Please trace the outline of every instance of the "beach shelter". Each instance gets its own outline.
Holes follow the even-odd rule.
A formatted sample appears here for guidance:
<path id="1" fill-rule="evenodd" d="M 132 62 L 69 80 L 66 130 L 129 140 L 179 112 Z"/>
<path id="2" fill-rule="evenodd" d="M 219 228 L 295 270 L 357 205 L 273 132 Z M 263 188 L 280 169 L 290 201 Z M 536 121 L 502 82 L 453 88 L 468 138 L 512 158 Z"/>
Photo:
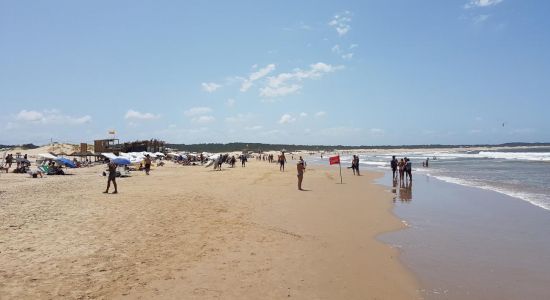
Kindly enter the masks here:
<path id="1" fill-rule="evenodd" d="M 114 155 L 116 154 L 110 153 L 102 153 L 100 154 L 107 158 L 111 160 L 114 159 L 115 159 L 119 156 Z"/>
<path id="2" fill-rule="evenodd" d="M 57 156 L 53 155 L 49 153 L 44 153 L 42 154 L 38 154 L 38 157 L 40 157 L 44 159 L 50 159 L 54 160 L 57 159 Z"/>
<path id="3" fill-rule="evenodd" d="M 60 164 L 64 165 L 71 168 L 77 168 L 77 165 L 71 160 L 66 158 L 60 157 L 59 157 L 54 160 Z"/>
<path id="4" fill-rule="evenodd" d="M 121 157 L 117 157 L 119 158 L 112 159 L 111 162 L 117 165 L 127 165 L 131 164 L 131 161 L 129 159 Z"/>

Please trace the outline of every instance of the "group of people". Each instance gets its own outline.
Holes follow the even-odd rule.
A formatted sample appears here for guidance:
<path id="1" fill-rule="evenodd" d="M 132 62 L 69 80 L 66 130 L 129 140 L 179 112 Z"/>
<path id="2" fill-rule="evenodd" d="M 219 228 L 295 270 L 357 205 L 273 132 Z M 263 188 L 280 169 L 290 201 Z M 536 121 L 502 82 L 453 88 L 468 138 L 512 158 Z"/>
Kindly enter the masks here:
<path id="1" fill-rule="evenodd" d="M 5 172 L 8 173 L 12 166 L 14 162 L 16 163 L 16 167 L 13 171 L 13 173 L 26 173 L 29 171 L 30 167 L 30 162 L 27 158 L 27 154 L 25 154 L 21 157 L 18 152 L 16 159 L 12 156 L 14 155 L 10 153 L 5 156 L 4 162 L 5 162 L 3 166 L 0 165 Z"/>
<path id="2" fill-rule="evenodd" d="M 409 158 L 405 157 L 399 160 L 395 157 L 397 156 L 392 156 L 392 159 L 390 163 L 393 175 L 393 179 L 396 180 L 398 175 L 400 182 L 402 182 L 406 180 L 412 181 L 412 163 Z"/>

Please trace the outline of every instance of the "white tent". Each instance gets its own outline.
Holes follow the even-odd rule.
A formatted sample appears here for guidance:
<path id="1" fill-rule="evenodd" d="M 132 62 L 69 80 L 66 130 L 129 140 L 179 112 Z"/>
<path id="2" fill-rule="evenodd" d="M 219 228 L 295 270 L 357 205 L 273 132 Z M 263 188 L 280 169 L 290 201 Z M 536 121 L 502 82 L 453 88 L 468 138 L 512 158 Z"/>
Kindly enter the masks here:
<path id="1" fill-rule="evenodd" d="M 44 153 L 42 154 L 38 154 L 38 156 L 44 159 L 56 159 L 57 157 L 49 153 Z"/>
<path id="2" fill-rule="evenodd" d="M 118 158 L 115 154 L 111 153 L 100 153 L 104 156 L 109 159 L 114 159 Z"/>

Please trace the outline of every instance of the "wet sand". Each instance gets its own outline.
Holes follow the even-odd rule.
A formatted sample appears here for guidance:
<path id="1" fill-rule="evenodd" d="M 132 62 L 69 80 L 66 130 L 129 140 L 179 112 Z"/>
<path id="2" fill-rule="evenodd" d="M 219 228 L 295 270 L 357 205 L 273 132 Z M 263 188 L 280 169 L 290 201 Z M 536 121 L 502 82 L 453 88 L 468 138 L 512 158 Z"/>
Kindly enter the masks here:
<path id="1" fill-rule="evenodd" d="M 119 195 L 102 194 L 106 179 L 99 175 L 104 168 L 98 167 L 70 170 L 71 176 L 49 176 L 43 179 L 33 179 L 17 174 L 0 174 L 0 299 L 68 298 L 181 299 L 277 299 L 286 298 L 311 299 L 418 299 L 418 281 L 398 260 L 398 251 L 374 238 L 380 233 L 402 228 L 402 222 L 391 214 L 391 194 L 372 182 L 377 174 L 364 172 L 362 177 L 346 177 L 344 185 L 338 184 L 337 169 L 312 167 L 305 173 L 304 186 L 308 191 L 297 191 L 294 165 L 289 163 L 290 170 L 282 173 L 275 164 L 252 161 L 247 168 L 238 167 L 217 172 L 201 167 L 184 167 L 171 164 L 153 170 L 151 177 L 136 171 L 132 177 L 119 179 Z"/>
<path id="2" fill-rule="evenodd" d="M 412 186 L 407 189 L 393 188 L 396 200 L 395 212 L 412 226 L 406 230 L 381 235 L 381 240 L 393 244 L 402 250 L 401 258 L 417 275 L 425 289 L 422 294 L 429 299 L 550 299 L 550 212 L 521 200 L 490 191 L 462 186 L 445 182 L 417 173 Z M 391 186 L 391 175 L 388 171 L 379 182 Z"/>

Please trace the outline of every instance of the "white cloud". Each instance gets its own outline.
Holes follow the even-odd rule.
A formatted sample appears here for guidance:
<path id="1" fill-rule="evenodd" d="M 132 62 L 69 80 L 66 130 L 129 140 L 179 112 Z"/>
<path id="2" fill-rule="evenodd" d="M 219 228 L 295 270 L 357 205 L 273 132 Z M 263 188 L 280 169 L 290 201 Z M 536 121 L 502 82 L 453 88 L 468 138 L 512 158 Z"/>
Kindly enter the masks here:
<path id="1" fill-rule="evenodd" d="M 210 83 L 204 83 L 204 81 L 201 85 L 202 89 L 207 92 L 210 93 L 214 92 L 215 91 L 221 87 L 221 85 L 212 82 Z"/>
<path id="2" fill-rule="evenodd" d="M 233 107 L 235 104 L 235 100 L 231 98 L 230 98 L 226 100 L 226 105 L 229 107 Z"/>
<path id="3" fill-rule="evenodd" d="M 307 113 L 303 112 L 301 112 L 300 115 L 300 117 L 306 117 L 309 115 Z"/>
<path id="4" fill-rule="evenodd" d="M 254 81 L 258 80 L 264 77 L 270 73 L 276 68 L 275 64 L 270 64 L 265 67 L 260 69 L 257 71 L 250 74 L 248 78 L 244 80 L 241 86 L 240 91 L 243 92 L 247 91 L 250 87 L 252 87 Z"/>
<path id="5" fill-rule="evenodd" d="M 315 116 L 318 117 L 324 117 L 326 114 L 326 112 L 322 111 L 320 111 L 316 113 Z"/>
<path id="6" fill-rule="evenodd" d="M 340 36 L 342 36 L 346 34 L 351 30 L 351 26 L 348 24 L 351 23 L 351 13 L 348 11 L 343 12 L 345 13 L 335 15 L 332 19 L 328 24 L 330 26 L 334 28 Z"/>
<path id="7" fill-rule="evenodd" d="M 39 121 L 43 119 L 44 117 L 42 113 L 41 112 L 30 110 L 32 111 L 23 110 L 19 112 L 16 117 L 17 120 L 26 121 Z"/>
<path id="8" fill-rule="evenodd" d="M 292 72 L 288 73 L 281 73 L 276 76 L 269 77 L 266 87 L 260 88 L 260 96 L 265 97 L 276 97 L 283 96 L 294 93 L 303 87 L 297 83 L 307 79 L 314 79 L 322 77 L 323 75 L 343 68 L 343 66 L 335 66 L 323 63 L 322 61 L 311 65 L 309 70 L 296 69 Z"/>
<path id="9" fill-rule="evenodd" d="M 343 55 L 342 54 L 342 58 L 346 60 L 349 60 L 353 58 L 353 53 L 348 53 Z"/>
<path id="10" fill-rule="evenodd" d="M 286 124 L 291 123 L 296 121 L 296 118 L 291 116 L 290 114 L 283 114 L 278 122 L 280 124 Z"/>
<path id="11" fill-rule="evenodd" d="M 463 6 L 465 7 L 463 8 L 467 9 L 479 7 L 487 7 L 491 6 L 496 5 L 502 2 L 504 0 L 471 0 Z"/>
<path id="12" fill-rule="evenodd" d="M 92 119 L 91 116 L 87 115 L 80 117 L 75 117 L 67 115 L 62 114 L 59 110 L 52 109 L 50 110 L 37 111 L 33 110 L 22 110 L 14 117 L 17 121 L 37 123 L 46 124 L 69 125 L 79 125 L 91 122 Z"/>
<path id="13" fill-rule="evenodd" d="M 355 48 L 358 47 L 358 44 L 351 44 L 349 47 L 350 51 L 351 50 Z"/>
<path id="14" fill-rule="evenodd" d="M 194 107 L 184 111 L 184 115 L 189 117 L 192 116 L 202 115 L 207 114 L 212 112 L 212 109 L 208 107 Z"/>
<path id="15" fill-rule="evenodd" d="M 124 118 L 128 120 L 134 119 L 135 120 L 151 120 L 156 119 L 160 117 L 160 115 L 156 115 L 151 113 L 142 113 L 131 109 L 127 111 Z"/>
<path id="16" fill-rule="evenodd" d="M 338 54 L 340 54 L 342 50 L 341 49 L 339 45 L 337 44 L 335 45 L 331 48 L 331 50 L 332 52 Z"/>
<path id="17" fill-rule="evenodd" d="M 210 123 L 216 120 L 215 119 L 213 116 L 209 115 L 202 115 L 204 116 L 200 116 L 192 118 L 191 121 L 194 123 L 198 123 L 203 124 Z"/>
<path id="18" fill-rule="evenodd" d="M 473 23 L 476 24 L 480 24 L 486 21 L 490 16 L 491 15 L 485 14 L 480 14 L 482 15 L 478 15 L 472 18 Z"/>
<path id="19" fill-rule="evenodd" d="M 293 85 L 277 87 L 277 88 L 270 87 L 268 86 L 260 89 L 260 94 L 261 96 L 270 98 L 279 97 L 285 96 L 293 93 L 301 89 L 301 86 L 297 85 L 298 84 L 293 84 Z"/>

